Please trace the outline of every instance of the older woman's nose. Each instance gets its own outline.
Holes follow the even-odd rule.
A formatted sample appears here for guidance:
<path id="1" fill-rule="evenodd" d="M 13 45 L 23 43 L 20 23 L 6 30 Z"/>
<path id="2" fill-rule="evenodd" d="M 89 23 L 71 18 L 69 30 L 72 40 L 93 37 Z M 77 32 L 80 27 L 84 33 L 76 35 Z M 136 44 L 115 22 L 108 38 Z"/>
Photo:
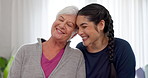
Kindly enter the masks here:
<path id="1" fill-rule="evenodd" d="M 65 29 L 66 22 L 62 22 L 59 26 L 61 29 Z"/>

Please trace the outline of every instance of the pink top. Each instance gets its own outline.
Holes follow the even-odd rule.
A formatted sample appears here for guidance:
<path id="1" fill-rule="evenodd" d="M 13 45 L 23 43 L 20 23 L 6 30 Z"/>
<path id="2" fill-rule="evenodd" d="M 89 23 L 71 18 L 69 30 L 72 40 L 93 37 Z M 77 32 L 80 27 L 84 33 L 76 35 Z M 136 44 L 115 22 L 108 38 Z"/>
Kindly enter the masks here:
<path id="1" fill-rule="evenodd" d="M 43 70 L 46 78 L 48 78 L 48 77 L 57 65 L 61 58 L 64 52 L 64 49 L 62 49 L 53 59 L 49 60 L 45 57 L 43 53 L 42 52 L 41 65 Z"/>

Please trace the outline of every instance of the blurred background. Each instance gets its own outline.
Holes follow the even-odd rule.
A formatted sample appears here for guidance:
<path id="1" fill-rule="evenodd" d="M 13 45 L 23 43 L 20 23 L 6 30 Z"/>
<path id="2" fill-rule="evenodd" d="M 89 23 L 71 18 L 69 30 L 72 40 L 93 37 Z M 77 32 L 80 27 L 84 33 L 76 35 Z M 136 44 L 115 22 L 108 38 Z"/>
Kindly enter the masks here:
<path id="1" fill-rule="evenodd" d="M 128 41 L 132 47 L 136 57 L 136 70 L 137 68 L 145 66 L 148 62 L 148 11 L 148 0 L 0 0 L 0 56 L 5 58 L 8 60 L 13 56 L 15 55 L 20 46 L 25 45 L 23 44 L 33 43 L 37 42 L 37 38 L 41 38 L 48 39 L 50 36 L 50 29 L 58 11 L 67 6 L 72 5 L 76 6 L 80 9 L 86 5 L 92 3 L 98 3 L 106 7 L 109 11 L 111 15 L 114 22 L 114 26 L 115 36 L 116 37 L 122 38 Z M 82 41 L 80 37 L 78 35 L 71 40 L 72 42 L 70 46 L 74 48 L 77 44 L 78 43 Z"/>

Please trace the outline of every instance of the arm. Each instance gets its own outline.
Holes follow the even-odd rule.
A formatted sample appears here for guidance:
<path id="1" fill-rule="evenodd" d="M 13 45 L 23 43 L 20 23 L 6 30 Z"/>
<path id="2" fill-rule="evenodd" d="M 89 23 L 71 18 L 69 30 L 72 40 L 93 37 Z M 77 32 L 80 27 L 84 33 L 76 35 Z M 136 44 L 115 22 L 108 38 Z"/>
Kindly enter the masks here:
<path id="1" fill-rule="evenodd" d="M 81 54 L 78 67 L 77 70 L 77 78 L 86 78 L 85 63 L 85 61 L 83 55 L 84 54 Z"/>
<path id="2" fill-rule="evenodd" d="M 8 78 L 21 78 L 21 71 L 23 60 L 23 55 L 22 57 L 23 54 L 22 53 L 24 52 L 24 48 L 22 48 L 24 47 L 20 48 L 16 55 L 14 59 L 11 67 L 8 75 Z"/>
<path id="3" fill-rule="evenodd" d="M 118 52 L 116 56 L 116 64 L 117 78 L 135 78 L 135 67 L 136 63 L 135 60 L 135 56 L 131 47 L 129 43 L 125 43 L 125 45 L 121 45 L 123 46 L 119 47 Z"/>

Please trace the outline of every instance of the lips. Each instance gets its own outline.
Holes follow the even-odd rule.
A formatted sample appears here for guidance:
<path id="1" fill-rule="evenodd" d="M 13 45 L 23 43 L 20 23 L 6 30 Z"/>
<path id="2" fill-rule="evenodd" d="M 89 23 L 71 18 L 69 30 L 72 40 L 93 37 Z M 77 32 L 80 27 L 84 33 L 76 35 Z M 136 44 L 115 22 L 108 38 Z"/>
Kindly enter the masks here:
<path id="1" fill-rule="evenodd" d="M 57 28 L 56 29 L 59 34 L 65 34 L 65 32 Z"/>
<path id="2" fill-rule="evenodd" d="M 86 41 L 88 38 L 88 36 L 83 36 L 82 39 L 84 41 Z"/>

